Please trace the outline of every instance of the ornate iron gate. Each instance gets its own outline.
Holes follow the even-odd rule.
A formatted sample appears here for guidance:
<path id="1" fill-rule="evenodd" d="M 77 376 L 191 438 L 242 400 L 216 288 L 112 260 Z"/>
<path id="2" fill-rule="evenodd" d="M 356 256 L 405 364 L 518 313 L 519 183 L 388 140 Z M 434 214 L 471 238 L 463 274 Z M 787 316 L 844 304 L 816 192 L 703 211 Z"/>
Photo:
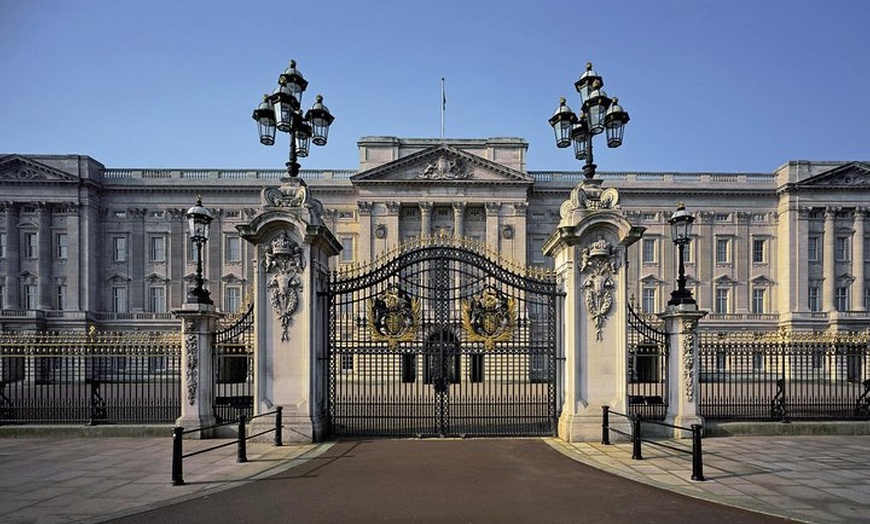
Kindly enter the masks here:
<path id="1" fill-rule="evenodd" d="M 250 418 L 253 414 L 253 357 L 254 339 L 253 322 L 254 318 L 252 301 L 241 315 L 232 315 L 224 320 L 215 335 L 215 399 L 213 409 L 216 419 L 220 422 L 238 419 L 241 413 Z"/>
<path id="2" fill-rule="evenodd" d="M 669 343 L 668 335 L 663 328 L 663 323 L 653 315 L 645 315 L 637 311 L 630 301 L 627 305 L 628 379 L 628 405 L 630 414 L 637 414 L 647 419 L 664 419 L 667 413 L 667 363 Z"/>
<path id="3" fill-rule="evenodd" d="M 333 436 L 401 436 L 552 435 L 556 430 L 558 369 L 557 342 L 557 285 L 552 272 L 526 270 L 522 275 L 481 254 L 473 242 L 439 236 L 399 249 L 392 258 L 377 262 L 373 267 L 334 274 L 327 293 L 329 300 L 329 415 Z"/>

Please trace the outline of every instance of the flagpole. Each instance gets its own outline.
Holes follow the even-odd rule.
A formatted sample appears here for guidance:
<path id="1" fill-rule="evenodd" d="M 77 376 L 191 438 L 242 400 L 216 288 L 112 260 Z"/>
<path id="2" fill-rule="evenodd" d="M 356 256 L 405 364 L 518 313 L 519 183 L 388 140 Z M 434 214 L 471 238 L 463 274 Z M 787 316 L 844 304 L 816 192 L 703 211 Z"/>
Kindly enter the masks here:
<path id="1" fill-rule="evenodd" d="M 442 141 L 444 138 L 444 115 L 446 107 L 446 99 L 445 92 L 444 79 L 442 76 L 441 81 L 441 117 L 440 136 Z"/>

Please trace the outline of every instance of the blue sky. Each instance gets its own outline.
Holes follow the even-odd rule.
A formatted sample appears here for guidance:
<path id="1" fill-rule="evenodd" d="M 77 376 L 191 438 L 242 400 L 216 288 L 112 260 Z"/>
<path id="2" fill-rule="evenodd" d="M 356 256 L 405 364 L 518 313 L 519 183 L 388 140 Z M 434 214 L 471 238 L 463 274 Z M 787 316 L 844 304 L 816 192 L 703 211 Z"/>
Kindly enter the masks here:
<path id="1" fill-rule="evenodd" d="M 251 112 L 293 57 L 310 84 L 302 105 L 308 107 L 319 92 L 336 118 L 326 147 L 313 147 L 302 168 L 356 168 L 358 160 L 356 141 L 363 136 L 439 137 L 440 128 L 440 78 L 446 78 L 446 138 L 517 136 L 529 141 L 528 167 L 533 170 L 580 170 L 569 150 L 556 150 L 547 120 L 564 94 L 573 110 L 579 109 L 573 85 L 588 59 L 605 79 L 605 90 L 631 114 L 623 147 L 611 150 L 596 140 L 596 161 L 601 171 L 772 171 L 788 160 L 870 160 L 870 2 L 859 0 L 730 0 L 544 1 L 330 1 L 0 0 L 0 153 L 88 154 L 110 167 L 283 168 L 288 138 L 280 133 L 275 147 L 259 145 Z"/>

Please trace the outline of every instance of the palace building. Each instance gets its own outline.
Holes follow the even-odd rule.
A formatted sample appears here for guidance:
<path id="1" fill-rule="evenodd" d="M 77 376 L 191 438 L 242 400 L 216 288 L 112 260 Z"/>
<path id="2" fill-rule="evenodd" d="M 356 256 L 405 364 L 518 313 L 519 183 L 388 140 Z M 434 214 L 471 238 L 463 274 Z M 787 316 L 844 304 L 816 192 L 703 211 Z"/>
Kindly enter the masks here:
<path id="1" fill-rule="evenodd" d="M 185 213 L 199 195 L 215 217 L 205 249 L 203 275 L 216 307 L 225 314 L 239 311 L 251 296 L 256 262 L 251 247 L 236 230 L 256 213 L 265 189 L 279 186 L 284 171 L 247 169 L 161 169 L 108 167 L 87 156 L 15 154 L 0 157 L 0 330 L 37 330 L 177 330 L 178 321 L 171 312 L 181 306 L 194 279 L 196 259 L 188 237 Z M 674 288 L 678 263 L 668 221 L 680 201 L 695 218 L 693 237 L 684 257 L 688 285 L 702 310 L 710 310 L 701 327 L 719 330 L 863 330 L 870 327 L 870 251 L 866 216 L 870 207 L 870 163 L 857 161 L 826 162 L 790 161 L 767 173 L 602 172 L 603 187 L 618 188 L 617 208 L 629 223 L 646 231 L 626 256 L 628 287 L 640 309 L 648 313 L 662 312 Z M 330 262 L 332 270 L 364 265 L 404 244 L 421 242 L 434 235 L 461 238 L 511 267 L 554 267 L 541 249 L 559 225 L 565 201 L 584 176 L 579 172 L 535 171 L 526 165 L 527 142 L 519 138 L 457 139 L 407 139 L 392 137 L 363 137 L 359 142 L 360 164 L 356 170 L 303 170 L 300 176 L 322 208 L 322 220 L 343 247 Z"/>

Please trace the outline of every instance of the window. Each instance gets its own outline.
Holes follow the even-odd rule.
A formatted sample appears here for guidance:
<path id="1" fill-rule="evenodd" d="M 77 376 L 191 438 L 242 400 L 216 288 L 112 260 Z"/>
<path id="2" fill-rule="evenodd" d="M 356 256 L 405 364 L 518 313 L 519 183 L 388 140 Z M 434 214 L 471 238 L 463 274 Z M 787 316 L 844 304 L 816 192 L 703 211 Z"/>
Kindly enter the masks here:
<path id="1" fill-rule="evenodd" d="M 656 263 L 656 239 L 643 239 L 642 250 L 642 263 Z"/>
<path id="2" fill-rule="evenodd" d="M 818 286 L 810 286 L 808 289 L 808 306 L 809 310 L 813 312 L 817 312 L 821 310 L 820 295 Z"/>
<path id="3" fill-rule="evenodd" d="M 341 243 L 342 247 L 341 256 L 341 262 L 345 263 L 354 261 L 354 246 L 353 237 L 349 236 L 341 237 Z"/>
<path id="4" fill-rule="evenodd" d="M 160 286 L 149 287 L 149 311 L 156 313 L 162 313 L 166 312 L 166 295 L 165 288 Z"/>
<path id="5" fill-rule="evenodd" d="M 850 310 L 849 303 L 849 286 L 837 286 L 835 293 L 835 304 L 836 310 L 842 312 Z"/>
<path id="6" fill-rule="evenodd" d="M 0 258 L 5 258 L 6 256 L 6 252 L 7 238 L 6 233 L 0 233 Z"/>
<path id="7" fill-rule="evenodd" d="M 765 300 L 766 290 L 762 288 L 754 288 L 752 295 L 752 313 L 760 314 L 765 312 Z"/>
<path id="8" fill-rule="evenodd" d="M 864 240 L 864 261 L 866 262 L 870 262 L 870 237 L 865 237 Z M 2 250 L 0 250 L 0 257 L 2 257 Z"/>
<path id="9" fill-rule="evenodd" d="M 0 285 L 0 309 L 4 308 L 5 306 L 5 286 L 1 284 Z"/>
<path id="10" fill-rule="evenodd" d="M 237 312 L 241 307 L 241 288 L 238 286 L 227 286 L 225 290 L 224 299 L 224 313 L 230 313 Z"/>
<path id="11" fill-rule="evenodd" d="M 24 258 L 36 258 L 38 253 L 37 233 L 31 232 L 25 232 L 24 235 Z"/>
<path id="12" fill-rule="evenodd" d="M 729 290 L 724 288 L 717 288 L 716 291 L 716 299 L 714 307 L 716 313 L 724 314 L 729 312 Z"/>
<path id="13" fill-rule="evenodd" d="M 113 254 L 113 260 L 116 262 L 126 262 L 127 258 L 127 237 L 117 236 L 112 238 Z"/>
<path id="14" fill-rule="evenodd" d="M 227 262 L 241 262 L 241 238 L 235 235 L 231 235 L 226 237 L 225 257 Z"/>
<path id="15" fill-rule="evenodd" d="M 870 285 L 865 284 L 864 303 L 864 309 L 870 311 Z M 2 293 L 2 288 L 0 288 L 0 293 Z M 1 305 L 3 303 L 1 302 L 0 302 Z"/>
<path id="16" fill-rule="evenodd" d="M 730 262 L 730 244 L 729 239 L 725 238 L 716 238 L 716 263 L 726 263 Z"/>
<path id="17" fill-rule="evenodd" d="M 849 253 L 849 237 L 840 236 L 842 237 L 836 237 L 835 242 L 835 257 L 836 261 L 842 262 L 850 260 Z"/>
<path id="18" fill-rule="evenodd" d="M 641 306 L 643 312 L 648 313 L 652 313 L 656 312 L 656 289 L 652 287 L 644 287 L 642 290 L 642 302 Z"/>
<path id="19" fill-rule="evenodd" d="M 115 286 L 112 289 L 112 311 L 116 313 L 127 313 L 127 287 Z"/>
<path id="20" fill-rule="evenodd" d="M 36 310 L 38 307 L 38 286 L 34 284 L 28 284 L 24 286 L 25 304 L 25 310 Z"/>
<path id="21" fill-rule="evenodd" d="M 149 239 L 149 250 L 150 260 L 153 262 L 164 262 L 166 259 L 166 241 L 164 236 L 151 236 Z"/>
<path id="22" fill-rule="evenodd" d="M 58 285 L 56 289 L 56 310 L 67 310 L 67 297 L 68 289 L 66 285 Z"/>
<path id="23" fill-rule="evenodd" d="M 55 258 L 60 259 L 68 259 L 68 235 L 65 233 L 57 233 L 55 236 Z"/>
<path id="24" fill-rule="evenodd" d="M 762 263 L 766 262 L 766 258 L 765 247 L 766 242 L 765 239 L 753 239 L 752 248 L 752 257 L 753 263 Z"/>
<path id="25" fill-rule="evenodd" d="M 759 351 L 755 351 L 752 355 L 752 367 L 753 371 L 764 371 L 764 364 L 765 362 L 764 357 L 764 353 Z"/>
<path id="26" fill-rule="evenodd" d="M 820 238 L 817 236 L 811 236 L 808 238 L 807 249 L 807 257 L 809 261 L 815 262 L 819 262 L 819 252 Z"/>

